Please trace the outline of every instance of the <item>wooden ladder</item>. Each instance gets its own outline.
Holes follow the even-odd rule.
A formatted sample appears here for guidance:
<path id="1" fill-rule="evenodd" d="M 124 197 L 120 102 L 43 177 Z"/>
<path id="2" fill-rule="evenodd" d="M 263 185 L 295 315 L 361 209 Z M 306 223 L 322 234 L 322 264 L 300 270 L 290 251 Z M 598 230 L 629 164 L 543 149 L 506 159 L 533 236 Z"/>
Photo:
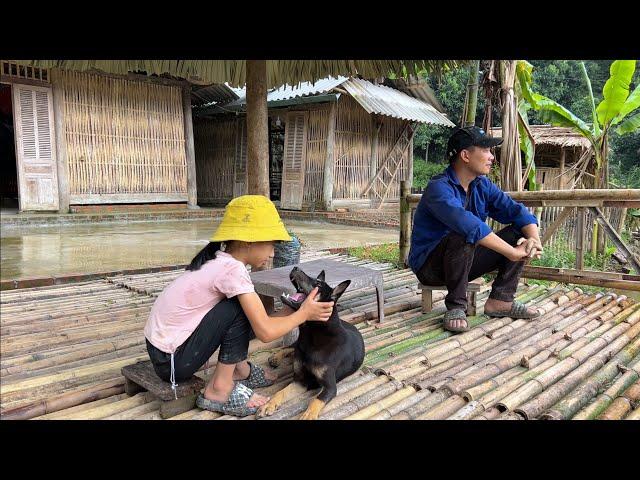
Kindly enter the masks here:
<path id="1" fill-rule="evenodd" d="M 401 164 L 406 151 L 410 145 L 415 131 L 415 125 L 408 121 L 391 150 L 375 175 L 370 181 L 361 194 L 362 198 L 371 192 L 373 194 L 372 201 L 372 206 L 379 210 L 386 199 Z"/>

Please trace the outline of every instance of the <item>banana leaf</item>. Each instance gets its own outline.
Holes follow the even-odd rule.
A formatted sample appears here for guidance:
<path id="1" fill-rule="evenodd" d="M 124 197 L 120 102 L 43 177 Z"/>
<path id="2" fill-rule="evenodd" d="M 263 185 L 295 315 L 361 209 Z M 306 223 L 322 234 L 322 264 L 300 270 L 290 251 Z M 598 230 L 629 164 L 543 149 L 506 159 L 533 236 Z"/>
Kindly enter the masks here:
<path id="1" fill-rule="evenodd" d="M 640 83 L 629 96 L 624 104 L 621 109 L 619 113 L 613 120 L 610 124 L 615 125 L 619 123 L 624 119 L 626 115 L 632 112 L 640 106 Z"/>
<path id="2" fill-rule="evenodd" d="M 640 113 L 628 118 L 616 128 L 616 133 L 621 134 L 619 135 L 630 133 L 640 128 Z"/>
<path id="3" fill-rule="evenodd" d="M 603 91 L 603 99 L 596 109 L 598 120 L 603 129 L 615 118 L 618 116 L 629 95 L 630 84 L 635 70 L 636 60 L 615 60 L 610 67 L 610 77 L 605 84 Z"/>

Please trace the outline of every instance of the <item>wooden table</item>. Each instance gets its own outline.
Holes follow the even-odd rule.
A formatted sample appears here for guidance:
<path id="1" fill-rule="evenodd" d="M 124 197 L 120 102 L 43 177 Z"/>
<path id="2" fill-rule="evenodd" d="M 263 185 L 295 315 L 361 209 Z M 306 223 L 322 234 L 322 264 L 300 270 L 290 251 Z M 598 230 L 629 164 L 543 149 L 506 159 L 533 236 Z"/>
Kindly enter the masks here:
<path id="1" fill-rule="evenodd" d="M 376 287 L 377 306 L 379 323 L 384 321 L 384 297 L 382 272 L 363 267 L 355 266 L 339 261 L 321 259 L 303 263 L 297 265 L 307 275 L 314 278 L 323 270 L 325 271 L 325 282 L 334 287 L 346 280 L 352 280 L 347 290 L 354 290 L 370 286 Z M 278 298 L 284 293 L 296 293 L 289 276 L 293 266 L 287 266 L 273 269 L 250 273 L 255 290 L 262 298 L 268 313 L 273 313 L 273 299 Z"/>

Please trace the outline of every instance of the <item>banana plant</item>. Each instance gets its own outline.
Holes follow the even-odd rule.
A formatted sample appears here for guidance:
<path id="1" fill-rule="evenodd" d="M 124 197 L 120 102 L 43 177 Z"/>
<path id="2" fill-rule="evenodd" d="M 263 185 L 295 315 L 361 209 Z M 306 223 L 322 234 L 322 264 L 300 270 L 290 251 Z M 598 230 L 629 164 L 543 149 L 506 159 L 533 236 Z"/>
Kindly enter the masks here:
<path id="1" fill-rule="evenodd" d="M 530 190 L 538 190 L 538 186 L 536 182 L 536 170 L 534 158 L 535 156 L 535 147 L 533 139 L 530 133 L 527 113 L 531 106 L 529 102 L 523 97 L 521 81 L 518 72 L 523 70 L 529 80 L 531 79 L 532 65 L 525 61 L 519 60 L 516 66 L 517 77 L 518 81 L 515 82 L 515 91 L 518 102 L 517 108 L 519 117 L 518 126 L 520 148 L 524 155 L 525 163 Z"/>
<path id="2" fill-rule="evenodd" d="M 596 165 L 596 180 L 602 182 L 601 169 L 606 166 L 607 156 L 607 138 L 611 129 L 615 127 L 615 131 L 620 135 L 632 132 L 640 128 L 640 114 L 631 115 L 640 107 L 640 84 L 630 93 L 630 85 L 636 66 L 636 60 L 615 60 L 610 67 L 610 77 L 605 84 L 603 90 L 603 99 L 596 108 L 590 81 L 583 61 L 581 65 L 592 107 L 592 120 L 590 124 L 579 118 L 563 106 L 545 96 L 534 92 L 531 88 L 531 80 L 532 66 L 526 62 L 519 62 L 517 71 L 517 75 L 523 99 L 534 109 L 539 111 L 542 120 L 555 126 L 569 127 L 580 133 L 589 140 L 594 153 Z"/>

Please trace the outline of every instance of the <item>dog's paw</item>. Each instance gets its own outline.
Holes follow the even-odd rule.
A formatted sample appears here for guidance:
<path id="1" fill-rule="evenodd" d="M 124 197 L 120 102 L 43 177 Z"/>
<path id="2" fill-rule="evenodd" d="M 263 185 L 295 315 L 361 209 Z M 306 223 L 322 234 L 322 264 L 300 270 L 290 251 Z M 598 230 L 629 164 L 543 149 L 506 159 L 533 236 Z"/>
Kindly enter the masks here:
<path id="1" fill-rule="evenodd" d="M 326 403 L 322 401 L 316 398 L 316 399 L 312 400 L 307 409 L 301 416 L 299 419 L 302 420 L 318 420 L 320 413 Z"/>
<path id="2" fill-rule="evenodd" d="M 256 413 L 256 418 L 262 418 L 267 416 L 271 416 L 272 414 L 276 412 L 280 405 L 279 402 L 275 402 L 271 400 L 260 407 Z"/>
<path id="3" fill-rule="evenodd" d="M 268 362 L 271 367 L 276 368 L 282 363 L 283 355 L 279 352 L 277 352 L 273 354 L 268 358 Z"/>

